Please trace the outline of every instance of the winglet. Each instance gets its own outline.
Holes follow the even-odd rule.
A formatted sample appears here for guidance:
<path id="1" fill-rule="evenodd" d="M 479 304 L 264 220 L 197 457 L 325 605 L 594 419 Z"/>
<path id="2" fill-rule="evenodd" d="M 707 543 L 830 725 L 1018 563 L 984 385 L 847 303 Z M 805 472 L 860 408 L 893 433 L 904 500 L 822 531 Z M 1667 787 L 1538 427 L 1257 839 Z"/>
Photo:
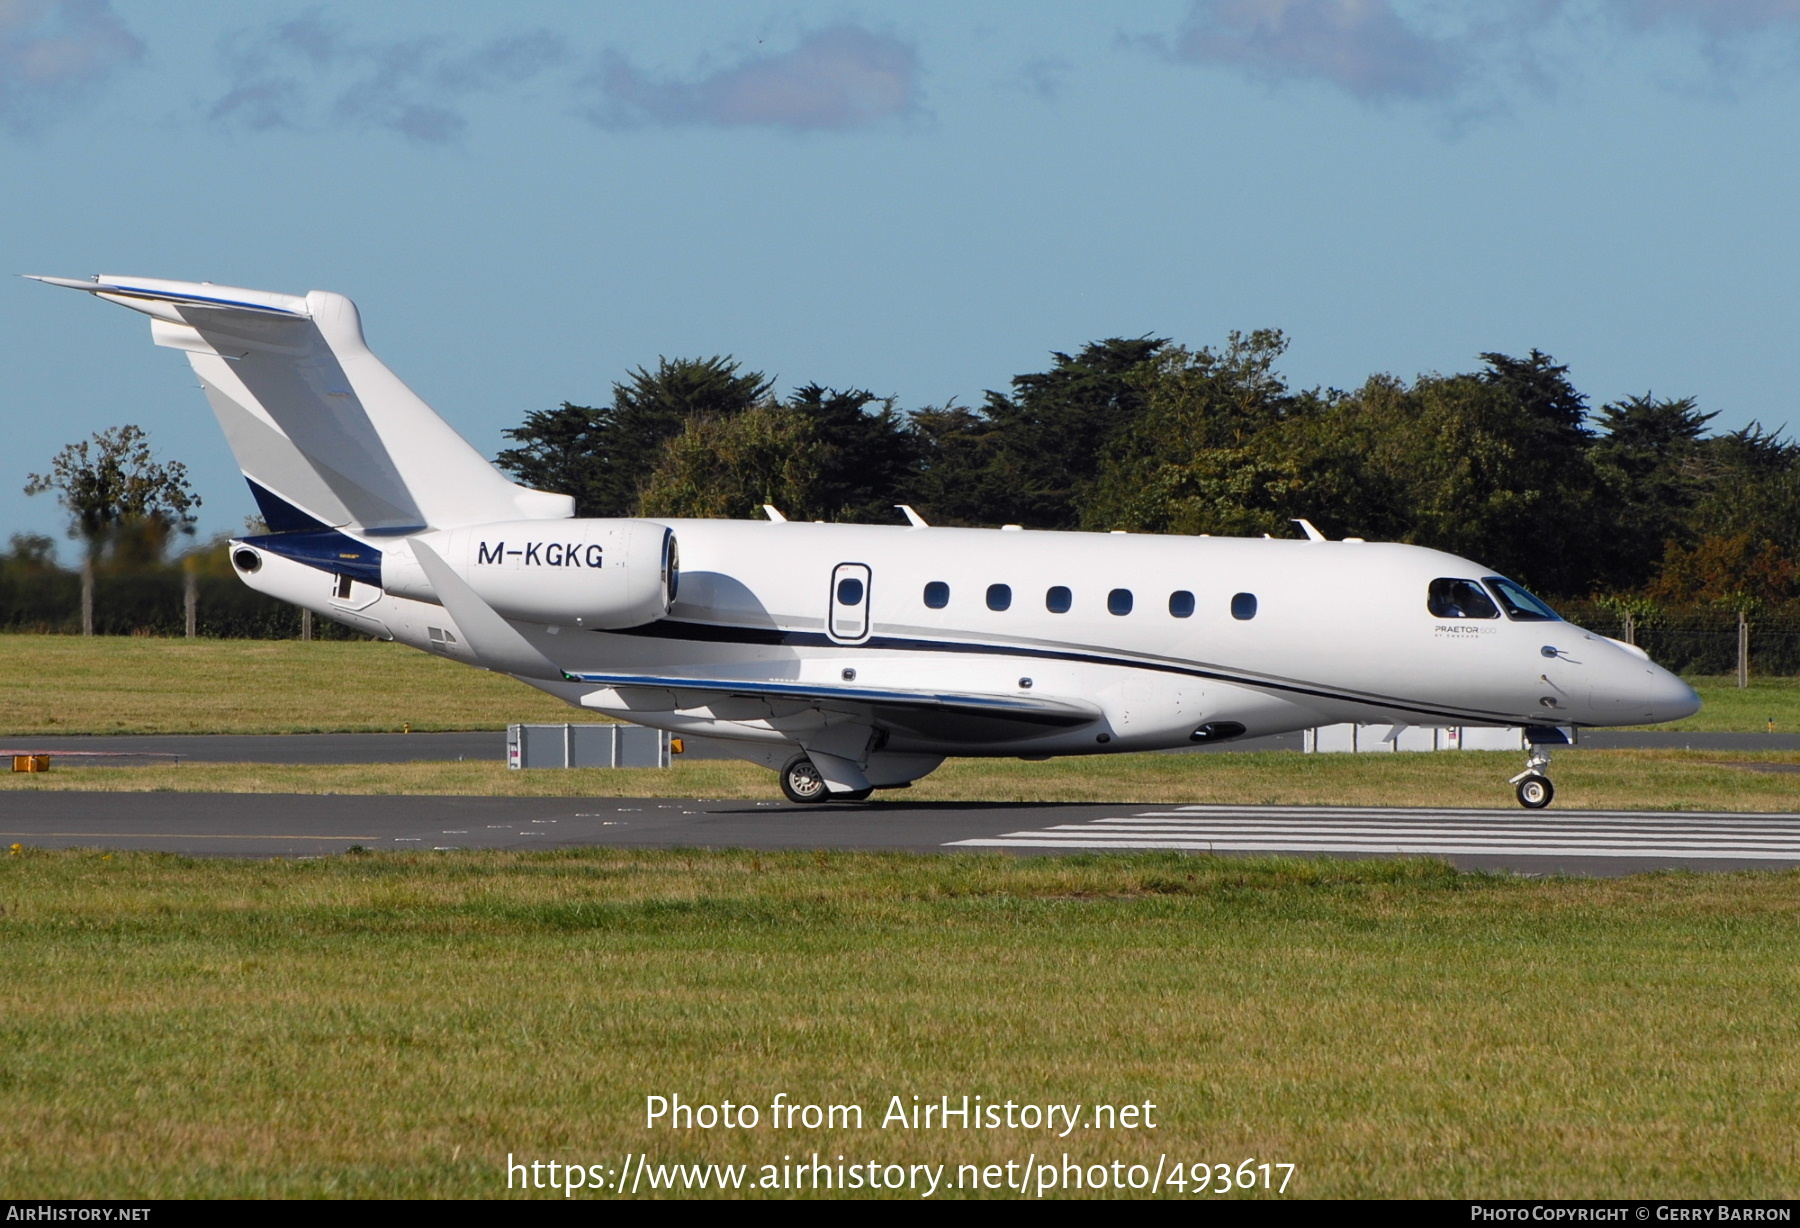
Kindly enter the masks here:
<path id="1" fill-rule="evenodd" d="M 430 546 L 413 538 L 410 545 L 433 590 L 482 665 L 510 674 L 563 681 L 565 672 L 550 661 L 514 627 L 488 605 Z"/>
<path id="2" fill-rule="evenodd" d="M 55 286 L 82 290 L 90 292 L 98 292 L 104 289 L 97 281 L 89 280 L 81 280 L 38 275 L 21 274 L 21 277 Z"/>
<path id="3" fill-rule="evenodd" d="M 903 512 L 911 526 L 915 528 L 925 528 L 930 527 L 923 517 L 918 514 L 910 505 L 900 504 L 894 506 Z"/>
<path id="4" fill-rule="evenodd" d="M 1309 541 L 1321 542 L 1329 540 L 1326 536 L 1315 527 L 1309 520 L 1302 518 L 1296 518 L 1292 521 L 1301 527 Z"/>
<path id="5" fill-rule="evenodd" d="M 787 519 L 779 510 L 772 505 L 765 503 L 762 507 L 771 522 L 780 523 L 786 523 Z"/>

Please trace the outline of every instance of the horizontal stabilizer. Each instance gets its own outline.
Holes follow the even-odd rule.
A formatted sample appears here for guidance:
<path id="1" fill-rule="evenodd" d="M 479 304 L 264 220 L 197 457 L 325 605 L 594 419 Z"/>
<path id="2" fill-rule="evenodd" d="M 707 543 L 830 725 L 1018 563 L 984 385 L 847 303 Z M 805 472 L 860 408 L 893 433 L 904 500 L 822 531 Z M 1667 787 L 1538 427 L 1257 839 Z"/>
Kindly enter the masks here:
<path id="1" fill-rule="evenodd" d="M 200 283 L 102 275 L 90 281 L 34 276 L 46 284 L 80 290 L 150 316 L 154 343 L 186 352 L 246 478 L 308 522 L 373 536 L 496 521 L 566 518 L 574 514 L 569 496 L 531 490 L 508 480 L 368 350 L 356 306 L 341 295 L 316 290 L 301 296 Z"/>

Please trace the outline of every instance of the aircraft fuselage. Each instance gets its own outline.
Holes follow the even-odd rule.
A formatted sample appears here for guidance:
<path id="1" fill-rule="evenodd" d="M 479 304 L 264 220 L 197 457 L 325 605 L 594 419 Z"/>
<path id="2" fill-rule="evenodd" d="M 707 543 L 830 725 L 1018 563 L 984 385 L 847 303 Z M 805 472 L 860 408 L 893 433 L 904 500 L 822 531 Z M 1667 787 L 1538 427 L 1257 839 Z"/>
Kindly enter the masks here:
<path id="1" fill-rule="evenodd" d="M 1491 570 L 1434 549 L 1379 543 L 728 521 L 648 521 L 672 530 L 680 551 L 679 584 L 664 617 L 609 631 L 575 625 L 568 602 L 545 597 L 556 616 L 517 625 L 566 674 L 641 675 L 1060 698 L 1094 707 L 1093 723 L 1043 727 L 968 720 L 880 721 L 889 752 L 974 755 L 1099 753 L 1189 746 L 1203 726 L 1251 737 L 1346 721 L 1408 725 L 1616 726 L 1679 719 L 1699 706 L 1691 688 L 1632 648 L 1560 620 L 1436 616 L 1426 603 L 1434 579 L 1483 580 Z M 781 701 L 677 693 L 678 689 L 598 687 L 568 678 L 526 680 L 593 710 L 674 731 L 786 741 Z M 313 568 L 286 564 L 245 576 L 254 587 L 429 651 L 474 660 L 466 645 L 438 630 L 439 607 L 360 584 L 349 586 Z M 479 531 L 446 556 L 461 574 L 492 592 L 507 565 L 521 587 L 590 584 L 599 555 L 576 530 L 585 522 L 540 522 L 536 540 L 516 534 L 509 563 Z M 406 543 L 377 543 L 392 555 Z"/>

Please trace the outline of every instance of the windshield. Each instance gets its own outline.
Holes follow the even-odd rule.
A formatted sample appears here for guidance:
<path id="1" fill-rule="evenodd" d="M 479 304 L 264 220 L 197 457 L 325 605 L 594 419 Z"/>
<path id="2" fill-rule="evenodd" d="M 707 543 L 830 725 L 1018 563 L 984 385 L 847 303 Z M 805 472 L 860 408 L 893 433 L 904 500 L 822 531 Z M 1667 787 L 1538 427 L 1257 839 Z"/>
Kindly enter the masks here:
<path id="1" fill-rule="evenodd" d="M 1519 621 L 1561 621 L 1560 616 L 1544 602 L 1516 583 L 1501 577 L 1489 576 L 1483 580 L 1497 598 L 1509 617 Z"/>
<path id="2" fill-rule="evenodd" d="M 1437 618 L 1462 618 L 1497 619 L 1501 612 L 1479 584 L 1473 580 L 1452 578 L 1442 578 L 1431 581 L 1428 591 L 1428 610 Z"/>

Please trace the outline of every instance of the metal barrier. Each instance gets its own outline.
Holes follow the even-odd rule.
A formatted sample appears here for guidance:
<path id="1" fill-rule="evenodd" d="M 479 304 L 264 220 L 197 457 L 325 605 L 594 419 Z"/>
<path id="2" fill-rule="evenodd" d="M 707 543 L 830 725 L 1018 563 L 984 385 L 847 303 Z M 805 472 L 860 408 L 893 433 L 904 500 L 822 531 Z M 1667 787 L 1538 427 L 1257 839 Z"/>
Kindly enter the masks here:
<path id="1" fill-rule="evenodd" d="M 681 740 L 672 738 L 667 732 L 629 724 L 514 724 L 508 726 L 507 759 L 509 768 L 668 768 Z"/>
<path id="2" fill-rule="evenodd" d="M 1303 730 L 1303 752 L 1308 753 L 1377 753 L 1448 751 L 1453 750 L 1522 751 L 1527 748 L 1524 727 L 1447 727 L 1405 726 L 1394 737 L 1392 725 L 1343 723 Z M 1564 728 L 1564 734 L 1571 744 L 1575 741 L 1574 730 Z"/>

